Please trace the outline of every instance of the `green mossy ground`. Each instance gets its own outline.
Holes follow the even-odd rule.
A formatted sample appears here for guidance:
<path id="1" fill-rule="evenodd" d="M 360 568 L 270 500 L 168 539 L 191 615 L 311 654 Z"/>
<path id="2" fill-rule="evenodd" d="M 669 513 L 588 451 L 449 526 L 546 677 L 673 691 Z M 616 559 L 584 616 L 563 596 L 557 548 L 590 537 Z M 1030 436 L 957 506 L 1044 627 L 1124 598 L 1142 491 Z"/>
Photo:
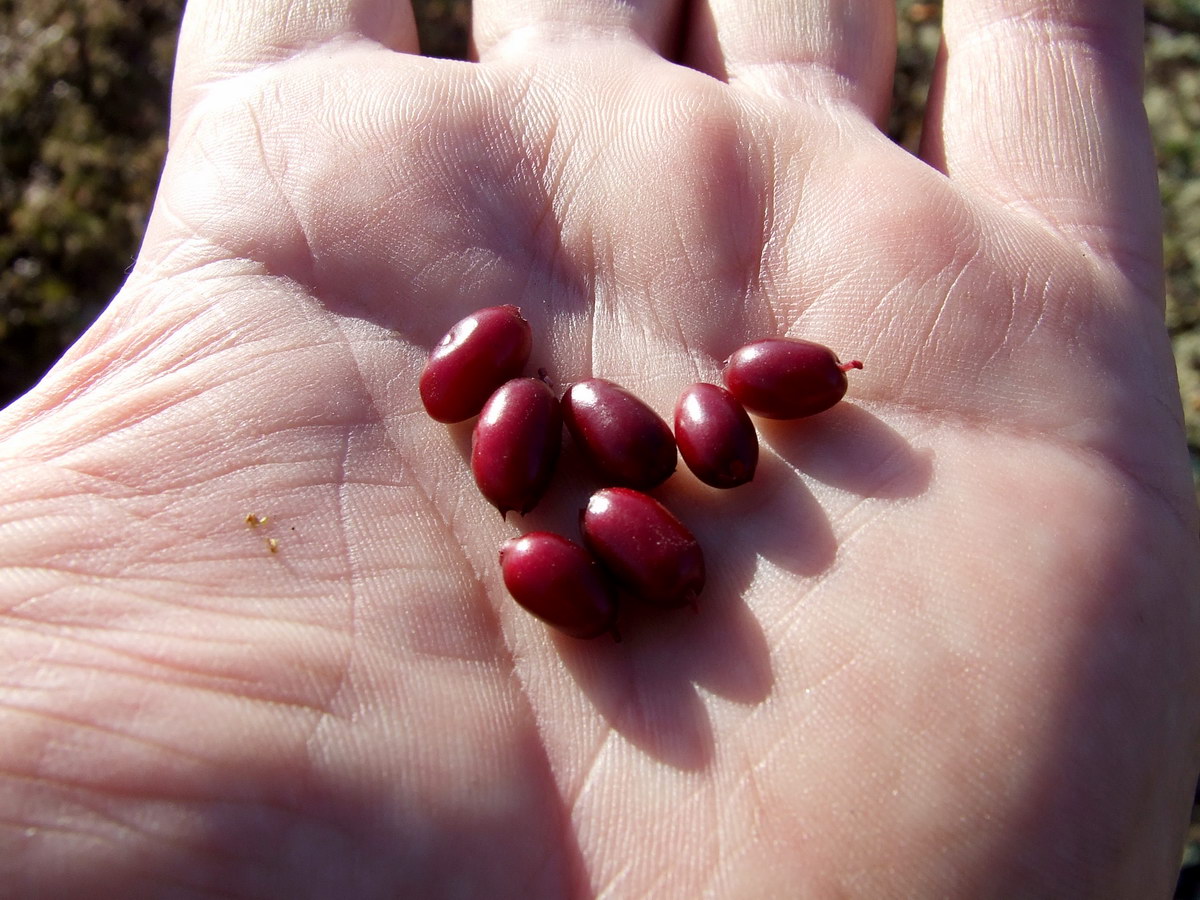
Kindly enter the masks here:
<path id="1" fill-rule="evenodd" d="M 184 0 L 0 0 L 0 406 L 27 390 L 103 308 L 122 283 L 141 240 L 166 145 L 167 105 L 175 41 Z M 1200 461 L 1200 0 L 1146 0 L 1146 105 L 1156 140 L 1165 223 L 1166 321 L 1173 339 L 1193 461 Z M 900 50 L 890 131 L 904 146 L 915 147 L 929 74 L 937 44 L 941 3 L 899 0 Z M 466 52 L 469 0 L 416 0 L 422 47 L 430 55 L 460 57 Z M 1200 898 L 1200 814 L 1195 814 L 1177 898 Z"/>

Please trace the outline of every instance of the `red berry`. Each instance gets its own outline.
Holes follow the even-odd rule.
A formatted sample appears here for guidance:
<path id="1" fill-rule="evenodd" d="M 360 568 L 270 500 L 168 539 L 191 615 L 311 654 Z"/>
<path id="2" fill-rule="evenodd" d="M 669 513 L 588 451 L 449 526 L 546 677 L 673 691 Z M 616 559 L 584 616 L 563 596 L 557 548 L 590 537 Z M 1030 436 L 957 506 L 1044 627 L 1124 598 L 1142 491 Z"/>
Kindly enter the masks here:
<path id="1" fill-rule="evenodd" d="M 516 378 L 503 384 L 487 402 L 473 432 L 471 466 L 479 491 L 505 515 L 514 508 L 524 514 L 535 506 L 548 486 L 559 456 L 562 439 L 562 418 L 558 401 L 547 384 L 536 378 Z"/>
<path id="2" fill-rule="evenodd" d="M 600 566 L 584 548 L 566 538 L 550 532 L 532 532 L 505 542 L 500 549 L 499 559 L 506 588 L 517 602 L 529 612 L 567 634 L 579 638 L 593 638 L 605 633 L 615 634 L 617 607 L 615 589 Z"/>
<path id="3" fill-rule="evenodd" d="M 420 378 L 419 391 L 426 410 L 433 419 L 447 423 L 462 421 L 478 414 L 490 395 L 506 381 L 520 374 L 530 355 L 532 343 L 530 326 L 515 306 L 508 305 L 481 309 L 461 320 L 444 336 L 432 352 Z"/>
<path id="4" fill-rule="evenodd" d="M 716 488 L 732 488 L 748 482 L 753 478 L 758 458 L 758 441 L 754 426 L 742 405 L 726 390 L 714 384 L 698 383 L 690 386 L 680 396 L 675 409 L 675 435 L 680 454 L 693 473 L 703 482 Z"/>
<path id="5" fill-rule="evenodd" d="M 789 419 L 813 415 L 832 407 L 845 395 L 847 388 L 846 372 L 852 368 L 862 369 L 862 363 L 856 360 L 843 365 L 830 349 L 814 342 L 785 338 L 769 338 L 752 342 L 738 349 L 726 362 L 723 375 L 728 389 L 746 409 L 766 418 Z"/>
<path id="6" fill-rule="evenodd" d="M 648 604 L 671 608 L 693 603 L 705 584 L 705 569 L 702 551 L 691 532 L 657 500 L 637 491 L 619 487 L 603 489 L 592 495 L 581 517 L 581 527 L 585 543 L 621 584 L 632 594 Z"/>
<path id="7" fill-rule="evenodd" d="M 563 413 L 567 427 L 584 454 L 602 477 L 613 483 L 648 490 L 668 478 L 678 465 L 674 438 L 669 427 L 651 408 L 627 390 L 605 379 L 594 378 L 572 385 L 563 397 Z"/>

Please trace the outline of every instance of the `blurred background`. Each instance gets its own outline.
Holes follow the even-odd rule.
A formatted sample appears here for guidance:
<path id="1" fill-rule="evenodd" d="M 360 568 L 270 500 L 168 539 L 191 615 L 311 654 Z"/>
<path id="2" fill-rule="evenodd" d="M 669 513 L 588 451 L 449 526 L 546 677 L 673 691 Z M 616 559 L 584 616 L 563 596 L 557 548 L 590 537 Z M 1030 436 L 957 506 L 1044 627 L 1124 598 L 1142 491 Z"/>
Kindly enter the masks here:
<path id="1" fill-rule="evenodd" d="M 185 0 L 0 0 L 0 408 L 28 389 L 90 323 L 119 288 L 135 257 L 152 201 L 165 149 L 169 90 L 176 36 Z M 1173 340 L 1194 470 L 1200 477 L 1200 0 L 1146 0 L 1146 106 L 1155 137 L 1166 231 L 1164 250 L 1167 280 L 1166 321 Z M 914 149 L 939 34 L 941 3 L 898 0 L 899 53 L 890 133 L 897 142 Z M 461 58 L 466 52 L 470 0 L 414 0 L 425 54 Z M 1176 900 L 1200 900 L 1200 805 L 1193 807 L 1192 828 L 1183 852 Z"/>

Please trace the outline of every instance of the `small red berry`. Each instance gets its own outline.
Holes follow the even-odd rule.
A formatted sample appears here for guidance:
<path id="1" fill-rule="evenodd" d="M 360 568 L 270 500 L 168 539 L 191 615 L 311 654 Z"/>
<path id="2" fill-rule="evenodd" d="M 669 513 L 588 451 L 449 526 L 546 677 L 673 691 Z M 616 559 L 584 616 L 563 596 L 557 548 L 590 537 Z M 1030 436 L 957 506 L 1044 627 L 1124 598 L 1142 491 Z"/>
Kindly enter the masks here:
<path id="1" fill-rule="evenodd" d="M 548 486 L 559 456 L 562 440 L 562 418 L 558 400 L 546 382 L 536 378 L 517 378 L 506 382 L 487 401 L 473 431 L 471 464 L 476 483 L 482 494 L 505 515 L 512 509 L 526 514 L 536 505 Z"/>
<path id="2" fill-rule="evenodd" d="M 426 411 L 435 420 L 446 423 L 462 421 L 478 414 L 491 394 L 505 382 L 519 375 L 528 360 L 532 345 L 531 328 L 516 306 L 506 305 L 478 310 L 455 324 L 433 350 L 420 377 L 419 390 Z"/>
<path id="3" fill-rule="evenodd" d="M 677 460 L 675 440 L 669 427 L 648 405 L 625 389 L 608 380 L 595 378 L 571 385 L 562 399 L 564 419 L 570 432 L 585 456 L 600 475 L 611 483 L 647 490 L 661 483 L 675 471 Z"/>
<path id="4" fill-rule="evenodd" d="M 703 482 L 716 488 L 732 488 L 748 482 L 753 478 L 759 454 L 757 435 L 753 424 L 743 407 L 734 396 L 720 386 L 706 383 L 690 385 L 681 395 L 675 409 L 675 434 L 680 454 L 693 473 Z"/>
<path id="5" fill-rule="evenodd" d="M 616 637 L 615 624 L 617 612 L 616 591 L 606 574 L 587 550 L 562 536 L 549 532 L 532 532 L 505 542 L 500 549 L 499 559 L 506 588 L 516 601 L 529 612 L 568 635 L 579 638 L 592 638 L 609 632 Z"/>
<path id="6" fill-rule="evenodd" d="M 829 348 L 813 342 L 786 338 L 767 338 L 750 343 L 738 349 L 726 362 L 723 375 L 727 388 L 747 410 L 766 418 L 787 419 L 804 417 L 827 410 L 843 398 L 848 388 L 846 373 L 849 369 L 862 369 L 862 363 L 856 360 L 843 365 Z"/>
<path id="7" fill-rule="evenodd" d="M 694 536 L 679 520 L 654 498 L 634 490 L 619 487 L 603 489 L 593 494 L 581 516 L 581 528 L 585 543 L 624 588 L 647 604 L 670 608 L 693 604 L 705 584 L 705 569 L 702 551 Z"/>

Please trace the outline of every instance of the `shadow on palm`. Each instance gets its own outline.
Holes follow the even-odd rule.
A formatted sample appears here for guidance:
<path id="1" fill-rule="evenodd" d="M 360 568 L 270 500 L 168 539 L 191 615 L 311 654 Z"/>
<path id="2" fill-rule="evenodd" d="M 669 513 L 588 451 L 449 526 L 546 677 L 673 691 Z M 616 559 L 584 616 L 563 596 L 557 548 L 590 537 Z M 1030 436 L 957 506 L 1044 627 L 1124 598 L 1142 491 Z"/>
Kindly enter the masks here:
<path id="1" fill-rule="evenodd" d="M 556 635 L 555 645 L 576 682 L 613 728 L 651 756 L 682 769 L 705 769 L 712 760 L 716 739 L 702 692 L 748 707 L 763 702 L 773 690 L 772 649 L 754 612 L 751 588 L 760 567 L 766 565 L 808 584 L 817 581 L 834 562 L 839 549 L 828 517 L 805 479 L 863 498 L 903 499 L 919 496 L 928 487 L 932 472 L 931 451 L 914 451 L 902 437 L 877 418 L 847 402 L 820 416 L 792 422 L 756 421 L 765 447 L 754 482 L 731 491 L 718 491 L 698 483 L 681 462 L 677 474 L 652 492 L 688 524 L 705 550 L 709 579 L 695 609 L 654 610 L 623 596 L 619 643 L 605 637 L 585 642 Z M 523 531 L 550 529 L 578 540 L 576 520 L 590 492 L 600 486 L 570 443 L 545 502 L 525 517 L 509 517 Z M 463 426 L 456 436 L 464 467 L 469 461 L 469 434 Z"/>

